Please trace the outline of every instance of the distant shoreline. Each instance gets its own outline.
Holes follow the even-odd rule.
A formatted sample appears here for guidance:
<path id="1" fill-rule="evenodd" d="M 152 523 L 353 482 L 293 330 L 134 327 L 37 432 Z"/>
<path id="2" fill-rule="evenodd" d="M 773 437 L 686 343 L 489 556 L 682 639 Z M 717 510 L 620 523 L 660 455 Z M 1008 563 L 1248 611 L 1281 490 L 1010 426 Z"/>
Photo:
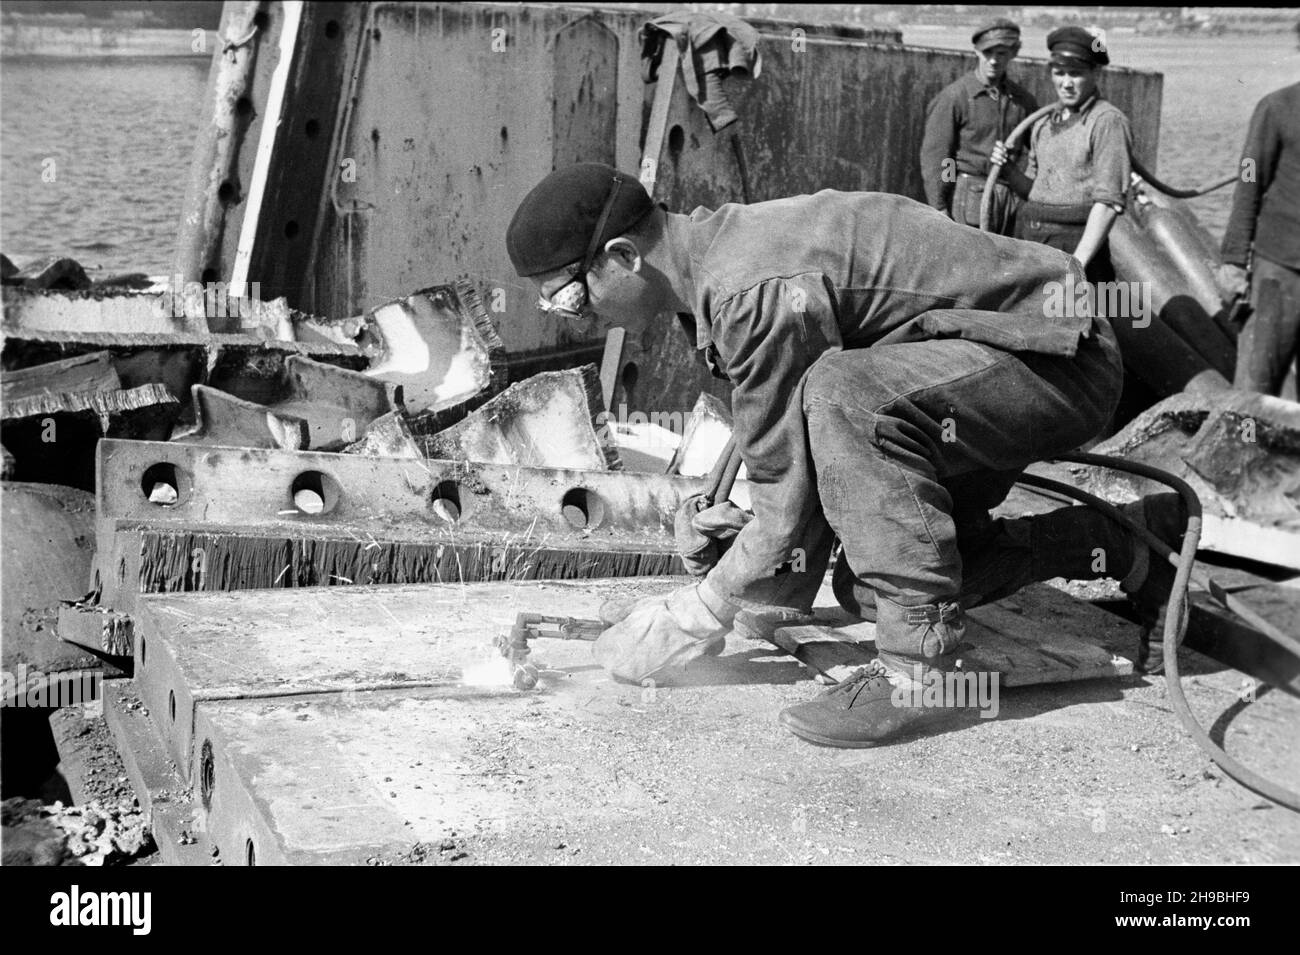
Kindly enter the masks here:
<path id="1" fill-rule="evenodd" d="M 7 59 L 32 58 L 102 58 L 109 57 L 210 59 L 218 41 L 217 31 L 203 30 L 201 42 L 198 27 L 194 30 L 113 25 L 106 26 L 5 22 L 0 24 L 0 57 Z"/>

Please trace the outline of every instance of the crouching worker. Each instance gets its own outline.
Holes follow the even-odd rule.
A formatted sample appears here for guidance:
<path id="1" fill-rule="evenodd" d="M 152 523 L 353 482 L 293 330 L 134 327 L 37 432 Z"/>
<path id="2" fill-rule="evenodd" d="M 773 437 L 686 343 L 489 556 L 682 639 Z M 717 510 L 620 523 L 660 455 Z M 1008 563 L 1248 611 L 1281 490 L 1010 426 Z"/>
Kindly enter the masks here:
<path id="1" fill-rule="evenodd" d="M 896 195 L 834 192 L 678 214 L 654 205 L 635 177 L 601 164 L 581 164 L 551 173 L 523 199 L 508 229 L 507 248 L 517 272 L 537 285 L 540 309 L 573 319 L 594 317 L 626 326 L 630 334 L 669 326 L 675 314 L 708 364 L 731 381 L 735 437 L 748 470 L 754 515 L 699 583 L 627 606 L 594 646 L 597 658 L 617 679 L 664 681 L 699 657 L 717 651 L 732 630 L 751 636 L 810 611 L 837 535 L 844 548 L 835 573 L 835 592 L 845 608 L 877 623 L 877 660 L 816 700 L 784 710 L 780 721 L 800 737 L 832 746 L 872 746 L 939 729 L 955 716 L 948 707 L 898 707 L 893 690 L 952 668 L 965 635 L 964 610 L 1046 578 L 1118 577 L 1155 612 L 1173 576 L 1107 519 L 1081 506 L 1014 521 L 993 521 L 989 515 L 1027 464 L 1077 447 L 1103 429 L 1118 398 L 1122 372 L 1115 338 L 1106 320 L 1043 307 L 1062 282 L 1083 282 L 1082 266 L 1070 256 L 1047 246 L 979 233 L 920 203 Z M 1176 503 L 1162 497 L 1160 509 L 1132 505 L 1163 537 L 1176 541 L 1182 529 Z"/>

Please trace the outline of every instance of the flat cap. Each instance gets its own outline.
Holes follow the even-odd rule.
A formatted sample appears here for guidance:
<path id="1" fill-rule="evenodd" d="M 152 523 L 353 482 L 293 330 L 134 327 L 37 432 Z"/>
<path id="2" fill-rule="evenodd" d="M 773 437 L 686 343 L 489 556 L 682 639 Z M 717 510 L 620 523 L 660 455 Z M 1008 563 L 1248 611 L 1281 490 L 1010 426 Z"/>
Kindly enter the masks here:
<path id="1" fill-rule="evenodd" d="M 655 207 L 637 177 L 600 163 L 581 163 L 554 171 L 529 192 L 521 202 L 507 230 L 506 241 L 509 256 L 518 274 L 524 277 L 545 273 L 583 259 L 593 242 L 593 234 L 609 201 L 609 212 L 596 243 L 597 247 L 634 227 Z"/>
<path id="2" fill-rule="evenodd" d="M 976 49 L 981 51 L 998 45 L 1019 46 L 1021 38 L 1019 25 L 1008 19 L 1000 17 L 983 22 L 977 27 L 971 38 L 972 43 Z"/>
<path id="3" fill-rule="evenodd" d="M 1050 61 L 1052 66 L 1082 66 L 1109 65 L 1109 58 L 1103 31 L 1071 25 L 1058 28 L 1050 33 L 1047 38 L 1047 44 L 1050 54 Z"/>

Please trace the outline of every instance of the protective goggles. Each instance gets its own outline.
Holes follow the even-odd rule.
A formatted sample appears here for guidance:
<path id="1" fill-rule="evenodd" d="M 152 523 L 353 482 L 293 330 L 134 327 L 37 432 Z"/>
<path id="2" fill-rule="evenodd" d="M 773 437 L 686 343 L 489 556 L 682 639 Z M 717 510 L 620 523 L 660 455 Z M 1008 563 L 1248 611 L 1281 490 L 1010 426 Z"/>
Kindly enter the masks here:
<path id="1" fill-rule="evenodd" d="M 589 295 L 587 284 L 587 274 L 600 248 L 600 241 L 608 222 L 617 195 L 623 179 L 615 176 L 611 190 L 605 202 L 585 255 L 572 275 L 572 279 L 549 297 L 540 296 L 536 307 L 544 314 L 551 314 L 563 320 L 578 320 L 584 317 L 588 305 Z"/>

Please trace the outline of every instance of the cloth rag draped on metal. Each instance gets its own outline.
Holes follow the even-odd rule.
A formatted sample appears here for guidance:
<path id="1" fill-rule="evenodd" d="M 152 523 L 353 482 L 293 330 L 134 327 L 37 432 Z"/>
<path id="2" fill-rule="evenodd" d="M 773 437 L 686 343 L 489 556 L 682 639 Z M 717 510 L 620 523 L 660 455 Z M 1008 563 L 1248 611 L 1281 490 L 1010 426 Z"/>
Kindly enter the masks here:
<path id="1" fill-rule="evenodd" d="M 678 12 L 658 17 L 644 24 L 640 32 L 642 50 L 643 80 L 647 83 L 656 82 L 665 42 L 669 40 L 676 43 L 682 52 L 681 66 L 687 92 L 701 106 L 715 134 L 738 120 L 722 81 L 726 76 L 735 73 L 757 78 L 761 70 L 761 55 L 758 49 L 759 34 L 756 29 L 741 19 L 725 14 Z"/>

